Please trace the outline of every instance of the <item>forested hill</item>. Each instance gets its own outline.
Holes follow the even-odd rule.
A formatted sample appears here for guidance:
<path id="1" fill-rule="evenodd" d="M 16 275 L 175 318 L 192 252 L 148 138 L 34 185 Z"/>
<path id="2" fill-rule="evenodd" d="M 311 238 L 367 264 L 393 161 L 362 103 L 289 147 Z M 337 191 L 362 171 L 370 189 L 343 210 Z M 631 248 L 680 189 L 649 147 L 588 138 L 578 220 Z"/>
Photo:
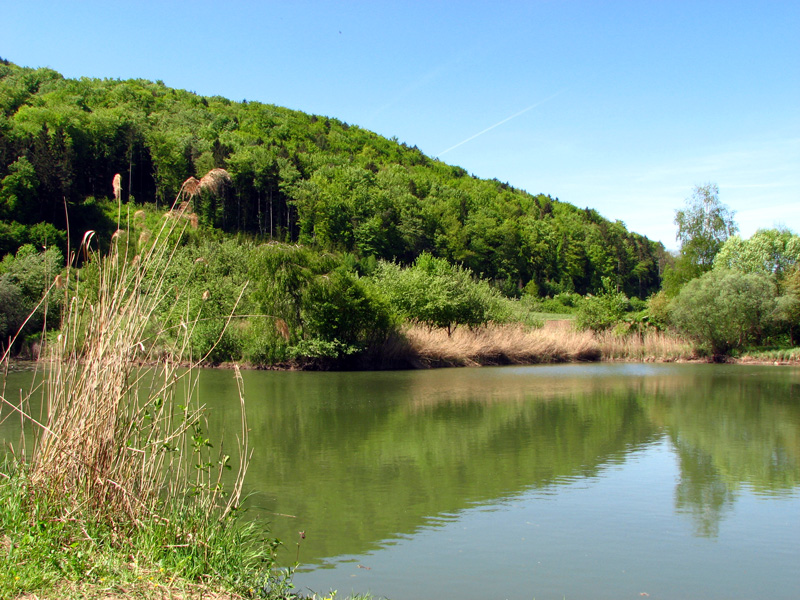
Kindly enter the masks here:
<path id="1" fill-rule="evenodd" d="M 222 195 L 201 194 L 193 207 L 201 224 L 269 239 L 302 243 L 323 250 L 409 263 L 423 250 L 463 265 L 500 286 L 507 293 L 555 294 L 562 291 L 591 292 L 600 290 L 605 276 L 630 296 L 644 297 L 659 287 L 658 262 L 664 247 L 626 229 L 623 223 L 607 221 L 592 209 L 580 209 L 542 194 L 535 196 L 500 182 L 473 178 L 463 169 L 426 156 L 420 150 L 341 121 L 256 102 L 234 102 L 218 96 L 206 97 L 145 80 L 66 79 L 52 69 L 26 69 L 2 60 L 0 72 L 0 255 L 26 242 L 41 243 L 44 235 L 57 238 L 54 228 L 64 232 L 68 212 L 73 239 L 89 228 L 98 229 L 99 207 L 113 194 L 111 183 L 116 172 L 122 175 L 122 202 L 172 204 L 185 179 L 222 167 L 230 174 L 230 184 Z"/>

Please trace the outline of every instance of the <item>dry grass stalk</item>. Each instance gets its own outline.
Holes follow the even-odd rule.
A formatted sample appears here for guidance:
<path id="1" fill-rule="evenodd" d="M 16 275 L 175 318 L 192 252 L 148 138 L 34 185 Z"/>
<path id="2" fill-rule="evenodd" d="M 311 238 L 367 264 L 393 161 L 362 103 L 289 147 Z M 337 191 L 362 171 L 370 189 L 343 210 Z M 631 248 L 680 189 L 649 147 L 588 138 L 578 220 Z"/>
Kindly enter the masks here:
<path id="1" fill-rule="evenodd" d="M 198 193 L 200 189 L 200 181 L 191 175 L 187 180 L 184 181 L 178 194 L 178 199 L 190 199 Z"/>
<path id="2" fill-rule="evenodd" d="M 491 324 L 477 329 L 457 328 L 450 337 L 445 330 L 414 326 L 406 328 L 402 339 L 391 340 L 383 350 L 390 361 L 410 363 L 420 367 L 443 366 L 467 366 L 513 364 L 529 364 L 578 361 L 616 360 L 665 361 L 688 359 L 694 357 L 694 348 L 689 340 L 660 332 L 650 331 L 643 334 L 617 335 L 611 332 L 596 334 L 589 331 L 577 331 L 568 320 L 534 330 L 518 324 Z"/>
<path id="3" fill-rule="evenodd" d="M 121 189 L 122 191 L 121 182 L 121 175 L 118 173 L 114 175 L 112 185 L 113 187 L 114 197 L 117 202 L 121 202 Z"/>
<path id="4" fill-rule="evenodd" d="M 611 331 L 606 331 L 596 335 L 597 340 L 604 359 L 611 360 L 629 360 L 650 362 L 655 361 L 667 361 L 689 359 L 694 358 L 695 354 L 694 345 L 689 339 L 672 334 L 652 330 L 641 333 L 630 333 L 623 335 L 619 335 Z"/>
<path id="5" fill-rule="evenodd" d="M 160 330 L 154 325 L 168 298 L 165 276 L 178 246 L 174 234 L 181 221 L 167 218 L 152 243 L 134 260 L 128 260 L 128 235 L 114 235 L 108 256 L 101 257 L 89 248 L 94 232 L 85 234 L 81 252 L 98 266 L 99 278 L 94 290 L 89 290 L 67 270 L 62 328 L 57 340 L 47 346 L 43 391 L 47 409 L 47 421 L 39 424 L 39 433 L 30 462 L 31 481 L 50 494 L 86 503 L 108 517 L 136 521 L 165 498 L 182 499 L 188 486 L 208 492 L 204 497 L 210 511 L 219 501 L 218 486 L 222 465 L 215 476 L 209 469 L 191 469 L 187 461 L 193 454 L 188 435 L 202 424 L 200 407 L 178 409 L 174 397 L 182 390 L 184 399 L 196 398 L 196 380 L 192 370 L 204 357 L 192 364 L 188 347 L 198 316 L 189 314 L 188 299 L 178 329 Z M 238 480 L 223 512 L 238 503 L 242 484 Z M 247 464 L 246 427 L 240 452 L 242 478 Z M 141 363 L 156 365 L 143 370 Z M 169 304 L 180 310 L 181 303 Z M 196 473 L 190 482 L 188 473 Z"/>
<path id="6" fill-rule="evenodd" d="M 283 319 L 278 318 L 274 320 L 274 325 L 278 333 L 284 340 L 288 341 L 290 338 L 290 334 L 289 330 L 288 325 Z"/>

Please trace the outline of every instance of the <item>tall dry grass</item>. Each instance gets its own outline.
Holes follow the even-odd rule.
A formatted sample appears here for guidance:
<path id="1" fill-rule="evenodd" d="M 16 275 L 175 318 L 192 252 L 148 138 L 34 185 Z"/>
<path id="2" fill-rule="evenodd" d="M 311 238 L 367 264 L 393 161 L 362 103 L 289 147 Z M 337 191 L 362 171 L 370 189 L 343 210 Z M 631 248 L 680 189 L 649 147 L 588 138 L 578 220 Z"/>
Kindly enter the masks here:
<path id="1" fill-rule="evenodd" d="M 432 367 L 546 363 L 611 360 L 668 361 L 692 358 L 695 353 L 692 344 L 685 339 L 658 332 L 648 332 L 644 334 L 616 335 L 610 332 L 595 334 L 590 331 L 577 331 L 570 321 L 553 321 L 540 328 L 531 328 L 517 324 L 491 324 L 476 329 L 458 328 L 450 336 L 443 329 L 431 329 L 421 326 L 410 326 L 403 330 L 402 335 L 388 342 L 384 353 L 388 361 L 397 364 L 407 364 L 420 368 Z"/>
<path id="2" fill-rule="evenodd" d="M 244 409 L 239 451 L 240 468 L 229 494 L 222 500 L 220 481 L 228 459 L 211 458 L 201 408 L 196 392 L 196 368 L 202 357 L 193 362 L 188 343 L 200 315 L 190 313 L 188 299 L 166 288 L 166 277 L 187 221 L 164 218 L 160 230 L 148 236 L 138 254 L 122 228 L 113 237 L 109 251 L 104 256 L 93 248 L 93 231 L 86 234 L 77 255 L 96 268 L 97 278 L 88 284 L 70 267 L 59 283 L 64 289 L 64 306 L 59 333 L 45 346 L 42 383 L 30 394 L 41 393 L 46 409 L 43 421 L 25 412 L 23 404 L 0 400 L 35 424 L 36 434 L 28 467 L 32 485 L 52 496 L 70 500 L 102 513 L 105 517 L 135 522 L 165 503 L 180 502 L 190 496 L 210 511 L 220 509 L 224 515 L 238 503 L 248 455 Z M 158 326 L 164 311 L 180 311 L 180 326 L 167 329 Z"/>
<path id="3" fill-rule="evenodd" d="M 621 335 L 611 331 L 607 331 L 600 333 L 595 336 L 604 360 L 623 360 L 649 362 L 686 360 L 696 358 L 696 349 L 694 343 L 687 338 L 675 334 L 652 330 L 641 333 L 633 332 Z"/>
<path id="4" fill-rule="evenodd" d="M 403 331 L 403 347 L 396 350 L 397 354 L 405 353 L 407 361 L 419 367 L 496 365 L 501 364 L 524 364 L 575 361 L 598 360 L 600 356 L 597 344 L 590 333 L 568 330 L 544 329 L 533 329 L 517 324 L 491 324 L 480 328 L 457 328 L 449 337 L 446 331 L 418 326 L 409 327 Z"/>

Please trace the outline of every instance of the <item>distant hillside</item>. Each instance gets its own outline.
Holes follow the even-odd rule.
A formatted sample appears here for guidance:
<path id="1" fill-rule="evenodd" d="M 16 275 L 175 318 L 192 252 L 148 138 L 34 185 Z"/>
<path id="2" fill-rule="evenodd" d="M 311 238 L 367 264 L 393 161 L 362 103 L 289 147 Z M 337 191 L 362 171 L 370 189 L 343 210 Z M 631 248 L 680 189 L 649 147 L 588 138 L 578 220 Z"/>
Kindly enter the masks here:
<path id="1" fill-rule="evenodd" d="M 187 177 L 199 177 L 215 167 L 228 170 L 232 183 L 223 195 L 202 194 L 193 208 L 203 225 L 268 239 L 297 242 L 325 251 L 348 252 L 362 258 L 371 256 L 408 263 L 424 251 L 463 265 L 494 282 L 509 295 L 527 292 L 546 296 L 563 291 L 590 292 L 600 290 L 605 276 L 630 296 L 646 296 L 660 287 L 658 264 L 664 246 L 601 217 L 595 210 L 578 208 L 545 195 L 532 195 L 495 180 L 479 180 L 460 168 L 430 158 L 417 149 L 338 120 L 256 102 L 234 102 L 218 96 L 206 97 L 145 80 L 66 79 L 52 69 L 26 69 L 2 60 L 0 80 L 0 254 L 14 250 L 17 245 L 66 230 L 65 202 L 74 238 L 101 216 L 97 202 L 113 195 L 111 184 L 114 174 L 121 173 L 123 202 L 171 204 Z"/>

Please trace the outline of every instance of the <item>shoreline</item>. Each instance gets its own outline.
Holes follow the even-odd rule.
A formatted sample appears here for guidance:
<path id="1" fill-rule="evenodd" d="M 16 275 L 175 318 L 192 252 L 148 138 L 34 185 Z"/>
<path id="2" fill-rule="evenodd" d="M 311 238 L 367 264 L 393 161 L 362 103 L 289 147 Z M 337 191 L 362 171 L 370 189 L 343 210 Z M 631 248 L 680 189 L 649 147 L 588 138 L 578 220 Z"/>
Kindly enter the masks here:
<path id="1" fill-rule="evenodd" d="M 194 366 L 194 368 L 213 370 L 233 370 L 237 368 L 248 371 L 305 372 L 324 371 L 361 372 L 380 371 L 406 371 L 457 368 L 476 368 L 510 366 L 527 366 L 573 364 L 614 363 L 663 364 L 710 364 L 750 366 L 800 366 L 800 358 L 795 360 L 780 360 L 753 358 L 748 356 L 741 357 L 723 357 L 665 358 L 645 357 L 647 358 L 603 357 L 592 360 L 581 359 L 565 360 L 534 360 L 526 362 L 512 361 L 472 361 L 468 364 L 456 364 L 449 362 L 433 363 L 435 362 L 419 363 L 414 366 L 352 369 L 354 368 L 337 368 L 330 366 L 324 369 L 292 364 L 270 365 L 258 365 L 228 361 L 217 363 L 206 363 Z M 9 363 L 9 372 L 33 371 L 47 360 L 20 359 L 10 358 Z M 136 362 L 137 367 L 154 367 L 158 362 Z M 190 368 L 190 363 L 183 363 L 181 367 Z"/>

